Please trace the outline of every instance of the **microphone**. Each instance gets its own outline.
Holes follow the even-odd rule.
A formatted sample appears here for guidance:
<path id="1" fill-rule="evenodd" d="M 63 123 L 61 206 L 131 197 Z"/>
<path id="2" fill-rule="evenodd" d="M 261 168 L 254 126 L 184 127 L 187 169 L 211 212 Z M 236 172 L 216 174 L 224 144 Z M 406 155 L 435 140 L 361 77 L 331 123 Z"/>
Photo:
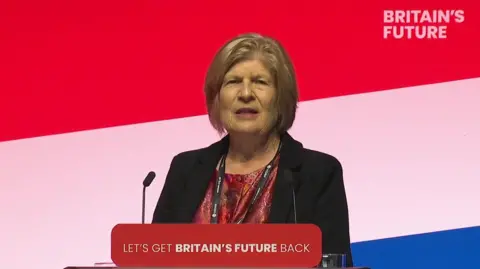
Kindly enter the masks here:
<path id="1" fill-rule="evenodd" d="M 143 186 L 142 201 L 142 224 L 145 224 L 145 204 L 146 192 L 146 188 L 150 186 L 156 176 L 155 172 L 151 171 L 150 171 L 145 178 L 143 182 Z"/>
<path id="2" fill-rule="evenodd" d="M 294 223 L 297 224 L 297 215 L 296 202 L 296 198 L 294 185 L 294 181 L 292 173 L 290 170 L 285 170 L 284 173 L 285 178 L 289 183 L 292 190 L 293 208 L 294 219 Z"/>

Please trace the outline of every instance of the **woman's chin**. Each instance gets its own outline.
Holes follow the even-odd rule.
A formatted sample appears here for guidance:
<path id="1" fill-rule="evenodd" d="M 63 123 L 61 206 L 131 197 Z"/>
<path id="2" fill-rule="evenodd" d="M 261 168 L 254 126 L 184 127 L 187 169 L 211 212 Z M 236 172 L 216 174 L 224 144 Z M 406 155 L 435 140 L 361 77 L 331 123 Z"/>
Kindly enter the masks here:
<path id="1" fill-rule="evenodd" d="M 244 125 L 240 126 L 236 126 L 227 130 L 229 134 L 240 134 L 245 135 L 249 134 L 256 135 L 260 135 L 268 132 L 266 132 L 266 129 L 262 126 L 249 126 Z"/>

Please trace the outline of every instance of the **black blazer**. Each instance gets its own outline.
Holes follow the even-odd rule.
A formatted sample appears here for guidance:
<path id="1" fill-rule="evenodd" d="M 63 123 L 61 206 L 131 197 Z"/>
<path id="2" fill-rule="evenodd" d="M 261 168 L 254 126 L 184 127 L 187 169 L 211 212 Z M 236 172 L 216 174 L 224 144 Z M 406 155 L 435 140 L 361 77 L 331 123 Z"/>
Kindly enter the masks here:
<path id="1" fill-rule="evenodd" d="M 341 165 L 335 157 L 319 152 L 303 148 L 302 144 L 292 138 L 288 133 L 282 137 L 282 145 L 277 178 L 275 183 L 270 214 L 268 219 L 268 223 L 294 223 L 292 189 L 292 182 L 286 179 L 282 171 L 291 170 L 293 177 L 293 186 L 296 196 L 297 223 L 313 223 L 321 228 L 323 240 L 323 253 L 347 253 L 347 266 L 353 266 L 350 245 L 348 210 Z M 206 148 L 181 153 L 174 157 L 169 170 L 153 216 L 153 223 L 188 223 L 192 222 L 197 209 L 203 199 L 210 181 L 220 158 L 227 150 L 229 137 L 227 136 L 220 141 Z"/>

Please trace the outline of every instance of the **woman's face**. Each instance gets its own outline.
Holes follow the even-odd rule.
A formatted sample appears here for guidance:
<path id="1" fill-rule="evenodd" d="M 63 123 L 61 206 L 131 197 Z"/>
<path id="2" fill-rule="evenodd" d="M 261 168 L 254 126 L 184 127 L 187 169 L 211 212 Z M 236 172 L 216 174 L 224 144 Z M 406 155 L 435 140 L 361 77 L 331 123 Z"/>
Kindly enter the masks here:
<path id="1" fill-rule="evenodd" d="M 219 94 L 220 112 L 220 118 L 227 132 L 232 133 L 247 133 L 264 134 L 270 131 L 276 119 L 274 105 L 276 91 L 272 76 L 260 60 L 247 60 L 237 64 L 231 68 L 225 76 L 223 84 Z"/>

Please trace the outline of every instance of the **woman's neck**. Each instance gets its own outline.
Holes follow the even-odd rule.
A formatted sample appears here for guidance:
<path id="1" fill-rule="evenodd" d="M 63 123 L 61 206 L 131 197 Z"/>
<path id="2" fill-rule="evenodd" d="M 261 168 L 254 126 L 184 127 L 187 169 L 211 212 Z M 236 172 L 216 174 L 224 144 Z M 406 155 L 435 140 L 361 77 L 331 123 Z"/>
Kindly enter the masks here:
<path id="1" fill-rule="evenodd" d="M 252 134 L 230 134 L 229 150 L 228 151 L 227 159 L 232 162 L 239 163 L 254 163 L 258 161 L 261 162 L 266 159 L 268 159 L 268 163 L 275 155 L 277 150 L 280 143 L 280 136 L 276 134 L 272 134 L 263 136 Z"/>

